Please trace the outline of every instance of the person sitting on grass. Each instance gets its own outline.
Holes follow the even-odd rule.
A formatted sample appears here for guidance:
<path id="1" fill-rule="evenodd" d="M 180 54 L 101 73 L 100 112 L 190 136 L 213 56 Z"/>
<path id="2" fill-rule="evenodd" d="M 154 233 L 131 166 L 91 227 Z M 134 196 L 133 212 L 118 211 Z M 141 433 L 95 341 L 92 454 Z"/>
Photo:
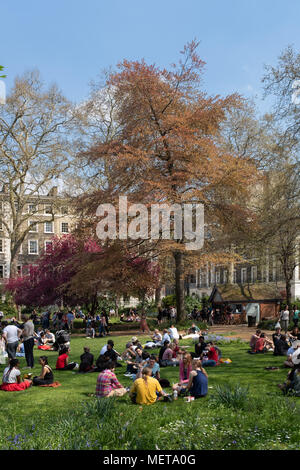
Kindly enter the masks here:
<path id="1" fill-rule="evenodd" d="M 192 357 L 190 353 L 185 352 L 182 358 L 179 362 L 179 383 L 174 384 L 173 387 L 173 391 L 177 391 L 179 393 L 186 386 L 189 380 L 190 374 L 192 370 Z"/>
<path id="2" fill-rule="evenodd" d="M 96 389 L 96 398 L 104 398 L 116 396 L 122 396 L 127 393 L 126 388 L 121 385 L 116 376 L 114 372 L 115 370 L 115 364 L 112 360 L 108 360 L 105 365 L 105 369 L 99 373 L 97 380 Z"/>
<path id="3" fill-rule="evenodd" d="M 128 361 L 134 360 L 136 356 L 135 349 L 134 351 L 133 344 L 130 342 L 126 344 L 126 348 L 122 354 L 121 356 L 123 360 Z"/>
<path id="4" fill-rule="evenodd" d="M 300 334 L 298 326 L 294 326 L 292 330 L 289 334 L 289 338 L 291 341 L 292 342 L 299 340 L 300 340 Z"/>
<path id="5" fill-rule="evenodd" d="M 207 347 L 207 343 L 205 343 L 205 339 L 204 336 L 199 336 L 199 340 L 198 343 L 195 344 L 195 353 L 191 353 L 192 357 L 195 358 L 200 358 L 203 352 Z"/>
<path id="6" fill-rule="evenodd" d="M 51 346 L 55 343 L 55 335 L 48 329 L 45 330 L 44 340 L 44 344 Z"/>
<path id="7" fill-rule="evenodd" d="M 84 352 L 80 357 L 80 362 L 81 360 L 79 367 L 79 372 L 88 372 L 93 370 L 94 357 L 93 354 L 90 353 L 90 348 L 86 347 L 84 347 Z"/>
<path id="8" fill-rule="evenodd" d="M 276 385 L 282 390 L 284 394 L 291 394 L 295 396 L 300 396 L 300 350 L 298 349 L 293 353 L 292 358 L 293 367 L 292 369 L 289 373 L 287 377 L 287 381 L 285 383 Z"/>
<path id="9" fill-rule="evenodd" d="M 75 362 L 71 362 L 71 363 L 68 362 L 69 358 L 68 355 L 70 351 L 68 347 L 64 346 L 60 349 L 58 358 L 56 364 L 56 370 L 59 370 L 64 371 L 69 370 L 78 369 L 79 365 Z"/>
<path id="10" fill-rule="evenodd" d="M 291 347 L 288 349 L 287 354 L 287 359 L 284 363 L 285 368 L 286 367 L 293 368 L 294 364 L 292 359 L 295 352 L 297 350 L 300 348 L 300 340 L 299 342 L 298 340 L 293 342 Z M 300 350 L 299 351 L 300 353 Z"/>
<path id="11" fill-rule="evenodd" d="M 261 333 L 259 338 L 256 340 L 254 349 L 254 353 L 266 353 L 268 350 L 266 345 L 266 341 L 265 334 L 263 333 Z"/>
<path id="12" fill-rule="evenodd" d="M 192 370 L 190 371 L 188 381 L 182 382 L 173 386 L 174 394 L 174 398 L 176 399 L 178 394 L 185 394 L 189 391 L 190 396 L 194 397 L 195 399 L 205 397 L 208 391 L 208 376 L 202 364 L 201 360 L 197 359 L 193 359 L 192 364 Z"/>
<path id="13" fill-rule="evenodd" d="M 173 354 L 174 347 L 175 345 L 168 343 L 167 346 L 164 351 L 161 358 L 161 365 L 162 367 L 171 366 L 178 366 L 179 364 L 179 360 L 177 360 L 176 356 L 174 359 Z"/>
<path id="14" fill-rule="evenodd" d="M 10 360 L 9 366 L 4 369 L 2 381 L 2 385 L 0 386 L 0 390 L 5 391 L 22 391 L 28 389 L 32 385 L 32 381 L 27 379 L 21 381 L 21 373 L 19 369 L 19 360 L 15 358 Z"/>
<path id="15" fill-rule="evenodd" d="M 179 340 L 177 339 L 173 339 L 172 343 L 173 357 L 173 358 L 177 358 L 177 356 L 184 354 L 186 352 L 184 348 L 186 347 L 184 346 L 180 347 L 179 344 Z"/>
<path id="16" fill-rule="evenodd" d="M 175 324 L 171 324 L 170 328 L 168 330 L 169 335 L 171 340 L 178 339 L 179 339 L 179 334 L 177 328 L 173 325 Z"/>
<path id="17" fill-rule="evenodd" d="M 257 340 L 259 339 L 261 334 L 261 330 L 260 329 L 256 330 L 256 333 L 251 336 L 250 343 L 250 347 L 252 352 L 255 352 L 255 348 Z"/>
<path id="18" fill-rule="evenodd" d="M 142 349 L 138 348 L 135 351 L 135 358 L 132 360 L 128 360 L 127 363 L 127 369 L 124 375 L 125 376 L 130 377 L 134 374 L 137 374 L 138 372 L 139 367 L 141 366 L 144 360 L 143 357 L 143 353 Z"/>
<path id="19" fill-rule="evenodd" d="M 201 398 L 206 396 L 208 391 L 208 376 L 202 364 L 201 360 L 194 359 L 192 363 L 192 370 L 189 377 L 189 381 L 187 385 L 186 390 L 190 395 L 196 399 Z"/>
<path id="20" fill-rule="evenodd" d="M 289 344 L 288 344 L 286 335 L 282 334 L 281 333 L 281 328 L 276 328 L 275 332 L 272 336 L 273 341 L 274 345 L 274 350 L 273 355 L 278 356 L 284 356 L 286 355 L 289 348 Z"/>
<path id="21" fill-rule="evenodd" d="M 142 377 L 135 380 L 130 390 L 130 397 L 133 403 L 141 405 L 150 405 L 163 398 L 167 398 L 170 396 L 164 392 L 160 384 L 157 379 L 151 377 L 152 371 L 151 367 L 147 367 L 142 370 Z"/>
<path id="22" fill-rule="evenodd" d="M 39 358 L 39 362 L 42 367 L 41 373 L 39 376 L 35 376 L 33 379 L 33 385 L 37 386 L 46 385 L 52 384 L 54 380 L 52 368 L 48 365 L 48 359 L 46 356 L 42 356 Z"/>
<path id="23" fill-rule="evenodd" d="M 217 365 L 219 360 L 219 358 L 217 350 L 214 346 L 214 342 L 209 342 L 206 349 L 204 351 L 201 358 L 203 367 L 213 367 Z"/>
<path id="24" fill-rule="evenodd" d="M 86 338 L 90 338 L 94 339 L 95 337 L 95 330 L 90 324 L 86 329 Z"/>

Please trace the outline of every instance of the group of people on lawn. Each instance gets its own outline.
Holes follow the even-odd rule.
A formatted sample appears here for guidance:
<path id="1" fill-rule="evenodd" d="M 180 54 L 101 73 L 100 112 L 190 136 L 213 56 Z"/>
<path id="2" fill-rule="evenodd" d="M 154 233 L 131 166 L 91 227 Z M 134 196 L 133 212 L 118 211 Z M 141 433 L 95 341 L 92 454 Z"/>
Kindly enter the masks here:
<path id="1" fill-rule="evenodd" d="M 114 344 L 111 339 L 103 347 L 94 365 L 94 357 L 87 346 L 80 357 L 80 364 L 69 361 L 70 348 L 63 344 L 59 349 L 56 365 L 56 370 L 62 371 L 78 369 L 80 373 L 93 372 L 98 372 L 96 391 L 96 396 L 101 397 L 126 394 L 129 390 L 120 384 L 114 372 L 115 368 L 121 366 L 120 361 L 124 361 L 127 367 L 125 374 L 135 380 L 130 390 L 130 398 L 137 403 L 150 404 L 159 399 L 171 400 L 170 395 L 164 392 L 162 387 L 170 386 L 169 381 L 160 377 L 160 367 L 179 366 L 179 382 L 172 387 L 175 395 L 187 393 L 196 398 L 204 397 L 207 393 L 207 374 L 203 366 L 216 366 L 218 362 L 218 354 L 213 344 L 206 344 L 202 335 L 195 347 L 195 353 L 190 354 L 185 351 L 185 347 L 179 347 L 179 335 L 175 326 L 171 325 L 169 329 L 164 330 L 161 334 L 157 329 L 143 348 L 137 337 L 133 337 L 126 347 L 123 353 L 119 354 L 114 348 Z M 20 340 L 25 344 L 27 368 L 33 368 L 34 364 L 33 355 L 33 346 L 39 344 L 37 337 L 41 337 L 40 332 L 35 333 L 32 316 L 25 324 L 22 329 L 14 324 L 8 325 L 3 323 L 2 339 L 6 344 L 9 360 L 9 366 L 5 368 L 3 375 L 3 382 L 0 389 L 6 391 L 21 391 L 33 385 L 50 385 L 54 380 L 54 375 L 46 356 L 41 356 L 39 360 L 41 367 L 40 375 L 32 378 L 30 373 L 21 380 L 20 364 L 16 354 L 17 348 Z M 160 348 L 158 357 L 148 352 L 152 347 Z"/>
<path id="2" fill-rule="evenodd" d="M 172 400 L 181 395 L 188 395 L 195 398 L 207 396 L 208 378 L 205 368 L 218 366 L 221 355 L 221 351 L 211 342 L 206 342 L 198 327 L 194 323 L 183 337 L 197 337 L 194 352 L 188 353 L 185 346 L 179 344 L 181 336 L 174 324 L 160 332 L 157 328 L 143 347 L 137 337 L 132 337 L 121 354 L 115 350 L 113 341 L 109 340 L 101 350 L 98 358 L 94 363 L 94 357 L 87 346 L 80 357 L 80 364 L 69 361 L 70 350 L 68 345 L 60 345 L 55 370 L 64 371 L 79 369 L 79 373 L 98 372 L 96 391 L 97 398 L 125 395 L 128 391 L 133 402 L 141 404 L 151 404 L 158 400 Z M 41 372 L 39 376 L 21 379 L 21 373 L 19 369 L 19 361 L 16 356 L 20 340 L 24 346 L 27 368 L 33 368 L 34 363 L 33 354 L 33 348 L 35 344 L 39 347 L 45 344 L 45 339 L 50 345 L 55 339 L 54 335 L 48 330 L 35 332 L 32 316 L 25 323 L 22 329 L 15 324 L 7 324 L 2 321 L 2 333 L 0 349 L 4 343 L 10 361 L 3 374 L 3 382 L 0 389 L 6 391 L 19 391 L 24 390 L 32 385 L 45 386 L 54 383 L 54 376 L 46 356 L 40 356 Z M 300 360 L 300 333 L 296 325 L 290 333 L 283 334 L 280 327 L 276 328 L 271 340 L 259 329 L 250 339 L 250 352 L 257 353 L 272 351 L 274 355 L 281 355 L 286 357 L 284 365 L 293 369 L 284 387 L 284 391 L 297 388 L 298 372 Z M 173 385 L 173 396 L 164 392 L 163 387 L 170 387 L 168 380 L 160 376 L 161 368 L 179 366 L 179 382 Z M 115 368 L 121 366 L 122 360 L 126 365 L 125 376 L 133 379 L 133 385 L 129 388 L 123 387 L 115 375 Z M 151 354 L 150 349 L 159 348 L 159 355 Z"/>

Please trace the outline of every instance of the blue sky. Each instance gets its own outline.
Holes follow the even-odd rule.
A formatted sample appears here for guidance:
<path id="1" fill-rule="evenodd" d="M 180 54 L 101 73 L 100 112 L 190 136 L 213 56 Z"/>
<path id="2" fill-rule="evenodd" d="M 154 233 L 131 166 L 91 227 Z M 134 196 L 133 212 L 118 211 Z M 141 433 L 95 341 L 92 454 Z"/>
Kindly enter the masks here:
<path id="1" fill-rule="evenodd" d="M 178 59 L 180 51 L 187 42 L 196 37 L 201 42 L 199 50 L 202 59 L 206 62 L 205 87 L 210 94 L 226 94 L 236 91 L 248 97 L 257 96 L 260 110 L 266 110 L 268 105 L 261 102 L 261 80 L 264 64 L 275 64 L 279 53 L 290 43 L 298 50 L 300 45 L 299 25 L 300 21 L 300 0 L 294 0 L 142 0 L 84 0 L 54 0 L 47 2 L 36 0 L 15 0 L 5 4 L 1 1 L 1 31 L 0 64 L 5 66 L 7 89 L 11 86 L 15 76 L 29 69 L 38 68 L 45 81 L 57 83 L 69 99 L 77 102 L 85 98 L 88 93 L 88 83 L 104 69 L 114 65 L 125 58 L 132 60 L 144 58 L 148 62 L 155 63 L 161 66 L 167 66 Z"/>

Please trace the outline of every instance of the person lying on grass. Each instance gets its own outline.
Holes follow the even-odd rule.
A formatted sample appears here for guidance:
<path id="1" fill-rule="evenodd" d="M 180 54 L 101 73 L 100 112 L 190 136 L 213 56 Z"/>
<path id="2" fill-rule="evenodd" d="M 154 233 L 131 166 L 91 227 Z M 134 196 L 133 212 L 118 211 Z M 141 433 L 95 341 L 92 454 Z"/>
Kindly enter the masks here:
<path id="1" fill-rule="evenodd" d="M 202 364 L 201 360 L 197 359 L 193 359 L 192 364 L 192 369 L 189 375 L 188 383 L 186 385 L 186 381 L 179 383 L 181 384 L 176 384 L 173 388 L 175 398 L 179 394 L 184 394 L 188 393 L 196 399 L 201 398 L 206 396 L 208 391 L 208 376 Z"/>
<path id="2" fill-rule="evenodd" d="M 96 389 L 96 397 L 101 398 L 117 396 L 123 396 L 127 392 L 126 388 L 121 385 L 117 378 L 115 374 L 115 364 L 112 360 L 108 360 L 105 365 L 105 369 L 99 373 L 97 380 Z"/>
<path id="3" fill-rule="evenodd" d="M 160 384 L 157 379 L 151 377 L 152 371 L 151 367 L 145 367 L 142 371 L 142 377 L 135 380 L 130 390 L 130 397 L 133 403 L 141 405 L 150 405 L 161 399 L 166 399 L 166 401 L 171 401 L 170 395 L 166 394 L 163 390 Z"/>
<path id="4" fill-rule="evenodd" d="M 59 355 L 56 364 L 56 370 L 59 370 L 64 371 L 69 370 L 78 369 L 79 365 L 75 362 L 71 362 L 71 363 L 68 362 L 69 358 L 68 356 L 70 352 L 70 350 L 67 346 L 63 346 L 59 352 Z"/>
<path id="5" fill-rule="evenodd" d="M 8 367 L 4 369 L 2 381 L 2 385 L 0 386 L 0 390 L 7 391 L 22 391 L 28 388 L 32 385 L 32 381 L 27 379 L 21 381 L 21 373 L 19 369 L 19 359 L 11 359 Z"/>
<path id="6" fill-rule="evenodd" d="M 42 356 L 39 358 L 39 362 L 42 367 L 41 373 L 39 376 L 35 376 L 33 379 L 33 385 L 37 386 L 46 385 L 52 384 L 54 380 L 52 368 L 48 365 L 48 359 L 46 356 Z"/>

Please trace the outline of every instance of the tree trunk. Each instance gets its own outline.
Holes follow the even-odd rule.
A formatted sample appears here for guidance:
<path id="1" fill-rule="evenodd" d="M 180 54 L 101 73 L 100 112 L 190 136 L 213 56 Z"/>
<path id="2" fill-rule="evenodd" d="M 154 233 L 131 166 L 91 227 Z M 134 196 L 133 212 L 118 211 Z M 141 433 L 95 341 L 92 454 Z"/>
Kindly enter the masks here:
<path id="1" fill-rule="evenodd" d="M 291 307 L 291 281 L 288 279 L 286 279 L 286 294 L 287 306 L 290 307 Z"/>
<path id="2" fill-rule="evenodd" d="M 179 322 L 185 318 L 184 301 L 184 280 L 183 257 L 183 252 L 174 252 L 173 256 L 175 261 L 175 290 L 176 298 L 177 318 L 177 322 Z"/>
<path id="3" fill-rule="evenodd" d="M 161 290 L 162 290 L 161 286 L 155 289 L 155 304 L 157 307 L 160 303 L 161 299 Z"/>

